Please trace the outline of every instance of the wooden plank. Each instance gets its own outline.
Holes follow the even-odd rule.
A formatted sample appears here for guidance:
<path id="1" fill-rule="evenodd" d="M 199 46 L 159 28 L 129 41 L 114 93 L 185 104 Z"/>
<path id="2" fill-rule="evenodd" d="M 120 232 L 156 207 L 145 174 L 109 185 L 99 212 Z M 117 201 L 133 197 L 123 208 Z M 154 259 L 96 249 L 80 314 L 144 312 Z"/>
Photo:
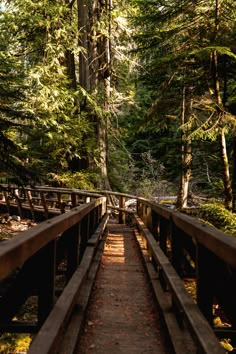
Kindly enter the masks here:
<path id="1" fill-rule="evenodd" d="M 192 352 L 196 352 L 196 345 L 194 345 L 192 338 L 186 330 L 182 328 L 180 328 L 176 319 L 175 315 L 172 310 L 172 306 L 169 297 L 165 291 L 160 284 L 160 280 L 157 273 L 149 259 L 148 253 L 146 249 L 143 241 L 139 233 L 135 230 L 134 230 L 136 238 L 139 244 L 143 258 L 144 262 L 152 287 L 157 303 L 161 311 L 161 314 L 172 345 L 174 350 L 174 353 L 179 354 L 188 354 Z"/>
<path id="2" fill-rule="evenodd" d="M 74 354 L 77 345 L 78 339 L 83 327 L 86 312 L 93 286 L 102 255 L 106 239 L 106 235 L 103 235 L 102 241 L 99 244 L 98 249 L 96 253 L 87 278 L 85 283 L 81 290 L 71 319 L 66 329 L 65 335 L 58 351 L 58 354 Z"/>
<path id="3" fill-rule="evenodd" d="M 139 228 L 147 240 L 148 244 L 153 256 L 163 271 L 163 273 L 167 281 L 172 294 L 183 312 L 189 326 L 193 334 L 202 353 L 217 354 L 215 353 L 223 354 L 224 352 L 217 339 L 214 334 L 212 329 L 188 293 L 179 277 L 171 264 L 165 255 L 159 247 L 153 237 L 140 218 L 137 215 L 135 218 Z"/>
<path id="4" fill-rule="evenodd" d="M 93 248 L 88 248 L 85 252 L 82 260 L 80 265 L 74 274 L 64 290 L 62 294 L 57 301 L 53 309 L 49 315 L 47 319 L 34 339 L 29 349 L 28 354 L 55 354 L 57 351 L 65 329 L 72 312 L 81 288 L 87 276 L 88 271 L 93 259 Z"/>

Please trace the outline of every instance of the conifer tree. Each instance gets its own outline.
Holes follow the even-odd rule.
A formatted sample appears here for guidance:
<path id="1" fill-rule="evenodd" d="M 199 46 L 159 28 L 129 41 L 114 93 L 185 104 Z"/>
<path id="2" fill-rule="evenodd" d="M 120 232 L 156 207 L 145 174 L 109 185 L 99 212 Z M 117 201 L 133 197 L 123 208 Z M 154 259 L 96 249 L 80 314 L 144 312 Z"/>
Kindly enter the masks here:
<path id="1" fill-rule="evenodd" d="M 145 69 L 144 79 L 156 92 L 157 97 L 152 105 L 151 114 L 157 117 L 156 122 L 160 124 L 161 108 L 166 101 L 166 107 L 164 113 L 166 117 L 170 116 L 181 117 L 181 92 L 186 84 L 194 87 L 193 94 L 193 109 L 191 115 L 183 128 L 190 133 L 186 137 L 186 142 L 192 139 L 216 139 L 220 132 L 224 134 L 224 126 L 228 124 L 228 114 L 219 99 L 223 91 L 224 72 L 222 68 L 222 63 L 225 57 L 234 58 L 233 48 L 234 26 L 231 27 L 235 11 L 231 11 L 236 5 L 231 1 L 223 1 L 220 6 L 219 1 L 211 1 L 206 3 L 202 1 L 194 2 L 171 1 L 165 2 L 144 1 L 140 0 L 136 2 L 139 8 L 139 15 L 136 23 L 140 28 L 140 32 L 137 36 L 138 49 L 142 51 L 141 59 Z M 228 203 L 230 191 L 229 184 L 225 179 L 229 174 L 224 172 L 225 196 L 226 207 L 231 208 Z M 225 154 L 221 171 L 226 171 Z M 172 91 L 171 105 L 169 100 Z M 169 89 L 164 90 L 165 86 Z"/>

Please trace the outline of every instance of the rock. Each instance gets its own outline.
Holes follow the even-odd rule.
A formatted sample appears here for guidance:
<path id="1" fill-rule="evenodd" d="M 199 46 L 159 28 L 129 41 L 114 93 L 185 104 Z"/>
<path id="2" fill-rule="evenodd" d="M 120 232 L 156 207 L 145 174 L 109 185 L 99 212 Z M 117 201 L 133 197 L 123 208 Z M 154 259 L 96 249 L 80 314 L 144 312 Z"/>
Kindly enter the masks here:
<path id="1" fill-rule="evenodd" d="M 20 216 L 13 215 L 12 218 L 12 220 L 20 222 L 21 220 Z"/>

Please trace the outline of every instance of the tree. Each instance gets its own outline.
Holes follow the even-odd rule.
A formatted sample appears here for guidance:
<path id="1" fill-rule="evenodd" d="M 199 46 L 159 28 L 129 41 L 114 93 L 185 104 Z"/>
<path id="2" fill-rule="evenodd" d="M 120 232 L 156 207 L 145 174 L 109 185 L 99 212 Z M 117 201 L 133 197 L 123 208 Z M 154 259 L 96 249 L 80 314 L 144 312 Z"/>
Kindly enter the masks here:
<path id="1" fill-rule="evenodd" d="M 1 78 L 0 85 L 0 174 L 5 173 L 8 180 L 14 181 L 19 183 L 23 183 L 28 180 L 32 181 L 37 176 L 27 168 L 24 163 L 24 153 L 20 141 L 20 136 L 29 125 L 32 118 L 32 114 L 25 107 L 26 92 L 27 88 L 26 79 L 26 75 L 24 69 L 24 63 L 21 54 L 21 50 L 11 30 L 12 16 L 4 11 L 0 13 L 0 74 Z"/>
<path id="2" fill-rule="evenodd" d="M 156 92 L 157 97 L 152 105 L 151 114 L 157 117 L 156 121 L 159 125 L 161 121 L 160 106 L 168 102 L 167 98 L 171 97 L 171 104 L 166 105 L 164 115 L 167 117 L 171 115 L 181 117 L 180 107 L 182 87 L 195 84 L 192 94 L 192 115 L 185 124 L 185 131 L 189 131 L 186 141 L 203 139 L 216 139 L 219 132 L 225 133 L 221 127 L 221 123 L 227 124 L 227 114 L 223 114 L 224 118 L 219 119 L 218 111 L 225 112 L 225 108 L 219 105 L 219 96 L 221 92 L 219 88 L 219 80 L 223 80 L 225 74 L 219 70 L 218 60 L 222 61 L 226 56 L 233 58 L 232 45 L 233 30 L 229 25 L 233 15 L 231 10 L 235 5 L 230 1 L 225 1 L 219 9 L 219 2 L 211 1 L 206 4 L 202 1 L 194 2 L 169 2 L 137 1 L 140 12 L 136 22 L 141 28 L 140 33 L 136 37 L 138 49 L 142 51 L 141 59 L 145 69 L 143 78 Z M 225 190 L 226 200 L 230 191 L 228 186 Z M 224 180 L 229 175 L 223 172 Z M 221 170 L 225 171 L 225 163 Z M 221 25 L 219 30 L 219 20 Z M 225 185 L 229 186 L 228 181 Z M 222 161 L 226 161 L 225 157 Z"/>

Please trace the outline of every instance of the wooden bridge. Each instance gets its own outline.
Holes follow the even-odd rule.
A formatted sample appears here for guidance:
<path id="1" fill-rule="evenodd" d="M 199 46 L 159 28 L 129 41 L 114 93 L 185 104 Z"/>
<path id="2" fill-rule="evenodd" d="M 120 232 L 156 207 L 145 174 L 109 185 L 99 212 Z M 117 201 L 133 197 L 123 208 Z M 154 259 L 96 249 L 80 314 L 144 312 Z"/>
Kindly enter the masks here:
<path id="1" fill-rule="evenodd" d="M 231 345 L 236 346 L 236 308 L 235 304 L 236 292 L 236 242 L 235 238 L 186 215 L 161 206 L 148 200 L 128 195 L 103 191 L 96 193 L 71 189 L 64 189 L 45 187 L 18 187 L 1 185 L 0 211 L 29 217 L 40 222 L 37 226 L 21 233 L 12 239 L 1 242 L 0 253 L 0 332 L 25 333 L 33 333 L 34 337 L 28 353 L 33 354 L 60 353 L 68 354 L 77 353 L 132 353 L 226 353 L 219 340 L 231 338 Z M 36 303 L 36 311 L 29 322 L 20 317 L 19 312 L 32 297 Z M 188 283 L 193 284 L 194 294 L 190 295 L 186 289 Z M 110 202 L 114 198 L 119 202 L 115 207 Z M 220 326 L 214 320 L 220 317 Z"/>

